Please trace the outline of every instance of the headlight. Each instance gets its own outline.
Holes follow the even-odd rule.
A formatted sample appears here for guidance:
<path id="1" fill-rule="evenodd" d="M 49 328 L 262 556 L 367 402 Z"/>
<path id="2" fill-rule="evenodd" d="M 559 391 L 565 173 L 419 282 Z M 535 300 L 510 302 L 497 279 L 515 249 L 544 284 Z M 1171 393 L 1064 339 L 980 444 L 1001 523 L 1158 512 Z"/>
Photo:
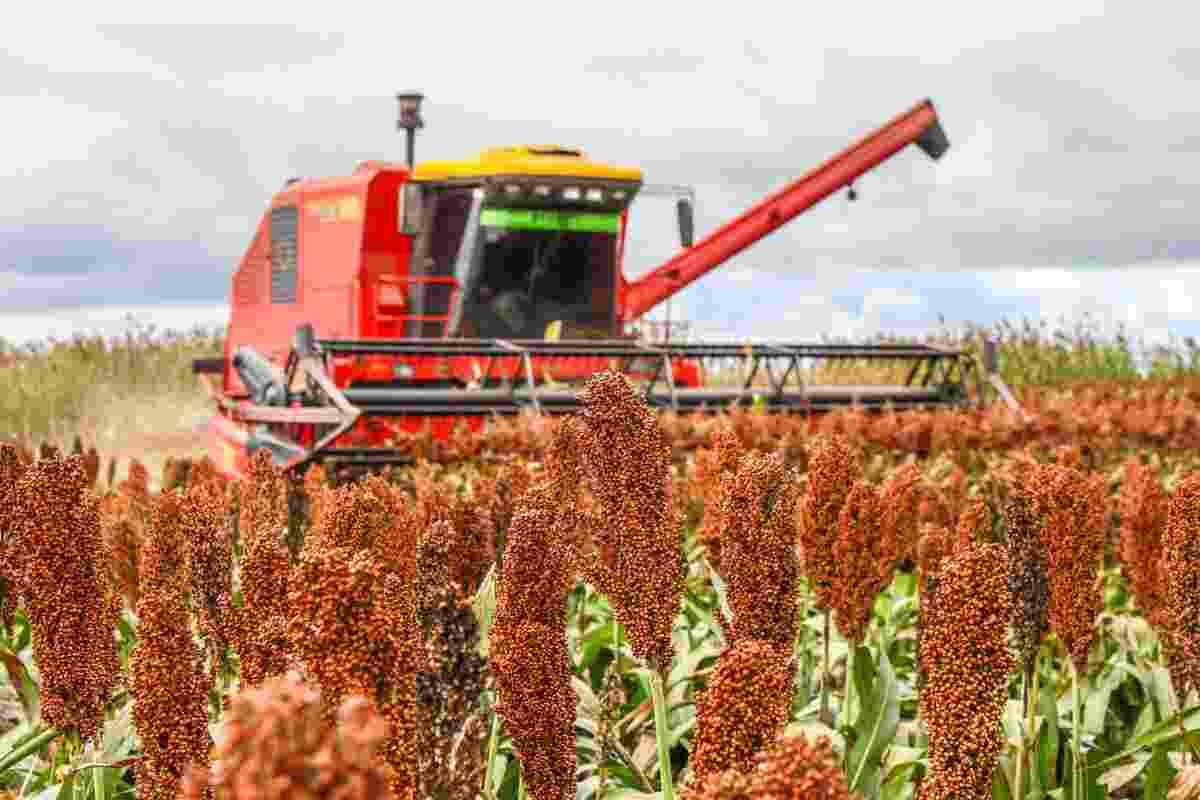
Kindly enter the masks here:
<path id="1" fill-rule="evenodd" d="M 573 201 L 579 200 L 581 196 L 581 189 L 578 187 L 570 187 L 562 189 L 562 196 L 564 200 Z"/>
<path id="2" fill-rule="evenodd" d="M 598 203 L 603 202 L 603 191 L 598 188 L 592 188 L 587 190 L 587 199 L 589 202 Z"/>
<path id="3" fill-rule="evenodd" d="M 542 197 L 549 197 L 551 190 L 550 186 L 546 185 L 537 185 L 534 190 L 535 194 Z"/>
<path id="4" fill-rule="evenodd" d="M 406 379 L 412 378 L 414 374 L 414 370 L 411 364 L 403 363 L 398 363 L 393 365 L 393 375 L 395 378 Z"/>
<path id="5" fill-rule="evenodd" d="M 519 194 L 523 188 L 518 184 L 510 184 L 505 184 L 505 193 L 511 196 Z"/>
<path id="6" fill-rule="evenodd" d="M 611 193 L 611 198 L 615 201 L 623 201 L 627 195 L 626 191 L 622 190 L 616 190 Z"/>

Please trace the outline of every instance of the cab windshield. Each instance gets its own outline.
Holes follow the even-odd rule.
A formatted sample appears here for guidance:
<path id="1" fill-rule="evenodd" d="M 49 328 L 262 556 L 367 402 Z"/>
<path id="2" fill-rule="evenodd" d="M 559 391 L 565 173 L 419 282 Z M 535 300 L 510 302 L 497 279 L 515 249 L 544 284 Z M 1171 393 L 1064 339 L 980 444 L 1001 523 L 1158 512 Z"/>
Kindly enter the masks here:
<path id="1" fill-rule="evenodd" d="M 617 242 L 620 223 L 620 213 L 498 208 L 480 208 L 474 242 L 464 242 L 464 258 L 459 258 L 456 271 L 463 302 L 451 325 L 457 335 L 486 338 L 543 338 L 550 324 L 560 320 L 564 339 L 612 335 Z"/>

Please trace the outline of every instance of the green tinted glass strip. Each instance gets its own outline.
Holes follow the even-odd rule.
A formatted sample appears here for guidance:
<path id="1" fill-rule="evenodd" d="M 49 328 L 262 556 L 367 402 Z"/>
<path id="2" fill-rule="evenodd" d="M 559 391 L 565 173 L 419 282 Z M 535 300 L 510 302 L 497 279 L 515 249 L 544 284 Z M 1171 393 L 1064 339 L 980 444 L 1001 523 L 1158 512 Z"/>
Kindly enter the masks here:
<path id="1" fill-rule="evenodd" d="M 488 208 L 481 211 L 480 223 L 485 226 L 513 229 L 536 230 L 555 230 L 585 232 L 619 233 L 620 217 L 619 213 L 603 213 L 569 212 L 549 210 L 535 210 Z"/>

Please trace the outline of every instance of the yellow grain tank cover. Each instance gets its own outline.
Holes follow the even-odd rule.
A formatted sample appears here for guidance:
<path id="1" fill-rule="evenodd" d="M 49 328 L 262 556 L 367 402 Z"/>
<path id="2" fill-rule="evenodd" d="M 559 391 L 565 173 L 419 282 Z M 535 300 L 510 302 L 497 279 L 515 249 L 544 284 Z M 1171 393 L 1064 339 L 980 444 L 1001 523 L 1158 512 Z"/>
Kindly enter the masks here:
<path id="1" fill-rule="evenodd" d="M 460 161 L 435 161 L 419 163 L 413 171 L 413 180 L 434 182 L 479 179 L 514 176 L 580 178 L 607 181 L 639 182 L 643 179 L 640 169 L 599 163 L 588 159 L 581 151 L 554 145 L 528 145 L 524 146 L 484 149 L 477 159 Z"/>

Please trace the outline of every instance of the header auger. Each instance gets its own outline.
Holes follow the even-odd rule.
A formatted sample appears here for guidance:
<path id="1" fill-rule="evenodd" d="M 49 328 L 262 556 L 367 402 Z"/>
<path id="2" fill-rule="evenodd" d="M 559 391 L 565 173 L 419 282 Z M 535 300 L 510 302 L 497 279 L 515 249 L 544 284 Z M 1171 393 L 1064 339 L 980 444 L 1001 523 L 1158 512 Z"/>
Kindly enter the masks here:
<path id="1" fill-rule="evenodd" d="M 432 425 L 434 436 L 445 437 L 461 419 L 475 430 L 491 415 L 570 412 L 577 407 L 574 386 L 598 370 L 618 369 L 644 385 L 648 403 L 665 409 L 714 411 L 752 401 L 769 412 L 820 411 L 855 403 L 872 408 L 965 405 L 983 398 L 981 375 L 966 353 L 923 345 L 709 344 L 650 344 L 630 331 L 646 312 L 911 144 L 937 160 L 950 146 L 930 100 L 918 104 L 694 243 L 690 189 L 666 187 L 677 198 L 681 251 L 639 280 L 626 280 L 621 267 L 630 209 L 644 183 L 640 170 L 595 162 L 577 150 L 551 145 L 487 149 L 473 160 L 412 163 L 412 133 L 421 126 L 418 95 L 401 95 L 400 126 L 408 131 L 409 164 L 367 161 L 346 177 L 291 181 L 273 199 L 233 277 L 231 313 L 223 357 L 194 365 L 219 408 L 209 427 L 215 438 L 214 460 L 231 476 L 241 475 L 254 451 L 266 446 L 276 463 L 291 470 L 319 460 L 367 467 L 404 460 L 386 444 L 398 433 Z M 903 386 L 804 385 L 801 367 L 817 359 L 880 359 L 912 363 Z M 735 363 L 745 367 L 733 385 L 713 385 L 713 367 Z"/>

